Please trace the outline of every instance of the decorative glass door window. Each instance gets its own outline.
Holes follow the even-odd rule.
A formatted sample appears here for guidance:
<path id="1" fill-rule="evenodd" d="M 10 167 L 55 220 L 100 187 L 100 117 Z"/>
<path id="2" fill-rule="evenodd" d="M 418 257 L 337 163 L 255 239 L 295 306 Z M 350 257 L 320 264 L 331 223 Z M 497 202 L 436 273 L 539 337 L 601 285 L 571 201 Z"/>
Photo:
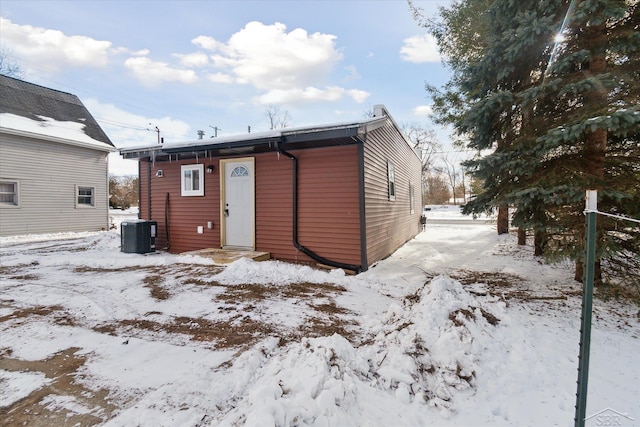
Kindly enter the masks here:
<path id="1" fill-rule="evenodd" d="M 230 177 L 238 177 L 249 176 L 249 172 L 245 166 L 240 165 L 240 166 L 235 167 L 232 171 L 230 175 Z"/>

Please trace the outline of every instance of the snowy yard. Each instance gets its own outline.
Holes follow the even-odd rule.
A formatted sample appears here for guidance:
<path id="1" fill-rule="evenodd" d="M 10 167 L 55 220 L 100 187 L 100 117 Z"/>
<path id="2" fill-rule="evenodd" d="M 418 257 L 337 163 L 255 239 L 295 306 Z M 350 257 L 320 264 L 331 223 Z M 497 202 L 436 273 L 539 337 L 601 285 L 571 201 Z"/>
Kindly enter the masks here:
<path id="1" fill-rule="evenodd" d="M 160 253 L 145 255 L 121 253 L 118 231 L 0 239 L 0 425 L 60 426 L 65 425 L 154 426 L 560 426 L 573 425 L 578 359 L 581 285 L 573 281 L 570 267 L 544 265 L 531 257 L 532 247 L 517 247 L 514 236 L 496 236 L 493 225 L 480 221 L 455 223 L 459 212 L 436 208 L 428 216 L 453 221 L 434 222 L 389 258 L 356 277 L 273 261 L 257 263 L 245 259 L 223 267 L 203 258 Z M 640 328 L 637 308 L 627 303 L 595 299 L 587 426 L 603 425 L 601 415 L 612 415 L 623 426 L 640 426 Z"/>

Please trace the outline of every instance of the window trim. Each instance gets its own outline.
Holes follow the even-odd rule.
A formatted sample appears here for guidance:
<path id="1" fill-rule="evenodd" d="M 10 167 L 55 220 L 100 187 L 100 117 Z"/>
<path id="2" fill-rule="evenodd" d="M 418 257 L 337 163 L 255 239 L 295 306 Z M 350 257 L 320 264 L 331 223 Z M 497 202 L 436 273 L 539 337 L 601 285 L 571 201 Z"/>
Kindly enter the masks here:
<path id="1" fill-rule="evenodd" d="M 204 196 L 204 164 L 191 164 L 187 165 L 181 165 L 181 176 L 180 180 L 181 196 L 187 197 L 194 196 Z M 188 171 L 197 171 L 199 175 L 199 188 L 195 190 L 191 189 L 187 189 L 185 184 L 187 182 L 185 174 Z M 188 187 L 193 187 L 193 181 L 190 186 Z M 192 181 L 194 180 L 190 178 L 191 182 Z"/>
<path id="2" fill-rule="evenodd" d="M 86 208 L 96 208 L 96 186 L 79 185 L 75 184 L 75 207 L 83 209 Z M 85 195 L 80 195 L 80 190 L 91 189 L 91 196 L 90 203 L 82 203 L 79 201 L 80 197 L 88 197 Z"/>
<path id="3" fill-rule="evenodd" d="M 12 184 L 14 187 L 13 195 L 13 199 L 14 199 L 12 203 L 8 202 L 0 202 L 0 208 L 6 208 L 10 209 L 19 208 L 21 199 L 20 194 L 20 181 L 16 179 L 0 179 L 0 184 Z M 5 194 L 11 194 L 10 192 Z"/>
<path id="4" fill-rule="evenodd" d="M 387 169 L 388 191 L 388 201 L 396 201 L 396 194 L 395 173 L 395 169 L 393 164 L 391 160 L 387 160 Z"/>

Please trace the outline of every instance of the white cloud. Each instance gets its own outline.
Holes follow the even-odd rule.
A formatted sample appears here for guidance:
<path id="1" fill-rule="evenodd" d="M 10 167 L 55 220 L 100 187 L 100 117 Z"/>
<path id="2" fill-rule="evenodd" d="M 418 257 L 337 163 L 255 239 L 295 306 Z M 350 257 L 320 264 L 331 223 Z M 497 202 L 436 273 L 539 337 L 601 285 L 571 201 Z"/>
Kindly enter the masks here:
<path id="1" fill-rule="evenodd" d="M 347 66 L 346 65 L 345 70 L 349 73 L 346 79 L 347 81 L 356 80 L 361 78 L 361 76 L 357 71 L 356 67 L 354 66 Z"/>
<path id="2" fill-rule="evenodd" d="M 207 50 L 214 51 L 221 47 L 223 43 L 217 42 L 214 38 L 207 36 L 199 36 L 191 40 L 192 43 L 202 48 Z"/>
<path id="3" fill-rule="evenodd" d="M 12 49 L 12 53 L 27 68 L 33 67 L 46 72 L 58 72 L 67 67 L 91 67 L 98 68 L 106 66 L 110 55 L 115 53 L 111 42 L 97 40 L 84 36 L 69 36 L 60 31 L 25 25 L 14 24 L 10 20 L 0 17 L 0 27 L 2 43 Z"/>
<path id="4" fill-rule="evenodd" d="M 347 90 L 346 93 L 353 98 L 356 102 L 361 103 L 365 101 L 370 95 L 370 93 L 365 91 L 354 89 L 350 90 Z"/>
<path id="5" fill-rule="evenodd" d="M 221 43 L 209 37 L 200 36 L 192 41 L 201 47 L 217 52 L 211 57 L 215 67 L 233 75 L 236 83 L 250 84 L 259 89 L 267 90 L 296 88 L 301 89 L 324 80 L 334 67 L 342 58 L 342 54 L 335 49 L 335 35 L 317 33 L 309 34 L 300 28 L 287 32 L 284 24 L 265 25 L 255 21 L 247 24 L 243 29 L 231 36 L 226 43 Z"/>
<path id="6" fill-rule="evenodd" d="M 413 109 L 413 114 L 417 116 L 428 116 L 432 114 L 433 110 L 431 106 L 429 105 L 425 105 L 421 106 L 418 106 Z"/>
<path id="7" fill-rule="evenodd" d="M 207 65 L 209 61 L 208 60 L 208 55 L 204 53 L 200 52 L 194 52 L 196 53 L 184 54 L 173 54 L 178 58 L 179 58 L 183 66 L 188 67 L 202 67 Z"/>
<path id="8" fill-rule="evenodd" d="M 137 57 L 127 59 L 124 64 L 128 69 L 132 71 L 135 77 L 139 79 L 141 83 L 151 86 L 158 85 L 163 82 L 172 82 L 193 83 L 198 80 L 196 73 L 192 70 L 179 69 L 170 67 L 167 63 L 153 61 L 146 57 Z"/>
<path id="9" fill-rule="evenodd" d="M 340 100 L 346 96 L 350 97 L 355 101 L 359 103 L 363 102 L 369 97 L 370 93 L 359 90 L 349 90 L 339 87 L 334 86 L 321 89 L 314 87 L 309 87 L 298 89 L 273 89 L 264 94 L 254 98 L 254 103 L 260 105 L 296 104 L 300 103 L 319 102 L 331 102 Z"/>
<path id="10" fill-rule="evenodd" d="M 403 41 L 403 45 L 400 51 L 400 55 L 403 60 L 415 63 L 436 62 L 441 62 L 441 56 L 438 50 L 436 40 L 430 35 L 426 34 L 424 35 L 419 35 L 408 38 Z"/>
<path id="11" fill-rule="evenodd" d="M 229 75 L 230 74 L 218 73 L 214 73 L 216 74 L 211 74 L 207 75 L 207 79 L 215 83 L 224 83 L 226 84 L 233 83 L 233 76 Z"/>
<path id="12" fill-rule="evenodd" d="M 133 51 L 127 48 L 123 47 L 116 47 L 111 50 L 113 54 L 126 54 L 132 56 L 144 56 L 149 55 L 150 52 L 149 49 L 142 49 L 137 51 Z"/>

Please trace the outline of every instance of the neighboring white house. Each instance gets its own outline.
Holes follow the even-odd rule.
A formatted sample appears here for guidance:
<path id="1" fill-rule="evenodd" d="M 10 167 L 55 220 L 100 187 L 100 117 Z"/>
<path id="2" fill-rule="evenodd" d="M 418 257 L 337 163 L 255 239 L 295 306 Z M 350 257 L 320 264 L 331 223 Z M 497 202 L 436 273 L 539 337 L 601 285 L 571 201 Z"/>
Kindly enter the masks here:
<path id="1" fill-rule="evenodd" d="M 75 95 L 47 88 L 5 76 L 0 76 L 0 236 L 75 231 L 96 231 L 108 228 L 108 154 L 116 148 L 83 104 Z"/>

